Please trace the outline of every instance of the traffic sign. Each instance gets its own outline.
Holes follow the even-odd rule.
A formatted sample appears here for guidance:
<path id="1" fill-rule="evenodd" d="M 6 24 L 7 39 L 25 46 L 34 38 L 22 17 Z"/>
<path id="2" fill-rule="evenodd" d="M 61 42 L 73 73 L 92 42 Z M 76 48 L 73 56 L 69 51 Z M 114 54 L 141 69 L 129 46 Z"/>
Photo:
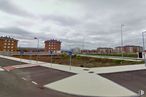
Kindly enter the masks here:
<path id="1" fill-rule="evenodd" d="M 48 55 L 53 55 L 53 51 L 48 51 Z"/>
<path id="2" fill-rule="evenodd" d="M 72 51 L 68 51 L 68 55 L 71 56 L 72 56 Z"/>
<path id="3" fill-rule="evenodd" d="M 24 51 L 22 49 L 20 52 L 20 55 L 23 55 L 24 53 Z"/>

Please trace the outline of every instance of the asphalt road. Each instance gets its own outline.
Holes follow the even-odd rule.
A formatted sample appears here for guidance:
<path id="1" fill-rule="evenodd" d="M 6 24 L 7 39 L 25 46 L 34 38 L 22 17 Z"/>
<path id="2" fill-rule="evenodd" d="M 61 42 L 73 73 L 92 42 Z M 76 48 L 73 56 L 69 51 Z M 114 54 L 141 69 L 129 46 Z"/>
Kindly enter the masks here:
<path id="1" fill-rule="evenodd" d="M 125 72 L 114 73 L 104 74 L 100 74 L 100 75 L 113 81 L 131 90 L 135 92 L 138 92 L 140 90 L 144 90 L 145 92 L 145 94 L 141 97 L 146 97 L 146 70 L 139 70 L 135 71 L 131 71 Z"/>
<path id="2" fill-rule="evenodd" d="M 0 97 L 82 97 L 80 96 L 75 96 L 67 94 L 66 94 L 59 92 L 44 88 L 40 88 L 40 87 L 32 83 L 30 82 L 32 81 L 25 81 L 18 76 L 14 74 L 11 72 L 7 72 L 1 71 L 0 74 Z"/>
<path id="3" fill-rule="evenodd" d="M 38 83 L 40 85 L 45 85 L 55 81 L 57 81 L 70 76 L 75 75 L 74 73 L 71 73 L 59 70 L 48 68 L 40 66 L 33 66 L 35 67 L 30 67 L 19 69 L 13 70 L 12 72 L 16 74 L 17 74 L 17 76 L 21 77 L 22 79 L 22 77 L 26 79 L 27 80 L 34 81 Z"/>
<path id="4" fill-rule="evenodd" d="M 9 66 L 16 65 L 27 64 L 22 62 L 11 60 L 3 58 L 0 58 L 0 65 L 1 67 L 5 66 Z"/>

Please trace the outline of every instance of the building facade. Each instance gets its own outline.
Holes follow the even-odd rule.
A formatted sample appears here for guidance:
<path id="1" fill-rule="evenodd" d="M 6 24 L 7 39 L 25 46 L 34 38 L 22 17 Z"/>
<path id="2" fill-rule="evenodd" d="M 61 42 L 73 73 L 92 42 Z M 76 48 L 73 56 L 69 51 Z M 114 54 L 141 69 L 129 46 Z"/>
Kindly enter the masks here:
<path id="1" fill-rule="evenodd" d="M 104 48 L 100 47 L 102 48 L 97 48 L 97 53 L 100 54 L 109 54 L 113 53 L 113 48 L 105 48 L 107 47 Z"/>
<path id="2" fill-rule="evenodd" d="M 97 54 L 97 50 L 81 50 L 81 53 L 84 54 Z"/>
<path id="3" fill-rule="evenodd" d="M 75 54 L 81 53 L 81 52 L 80 48 L 74 48 L 70 50 Z"/>
<path id="4" fill-rule="evenodd" d="M 43 43 L 45 43 L 45 50 L 46 52 L 51 51 L 56 52 L 61 50 L 61 41 L 56 40 L 52 39 L 51 40 L 47 40 Z"/>
<path id="5" fill-rule="evenodd" d="M 14 52 L 18 50 L 17 49 L 18 40 L 15 39 L 10 37 L 4 36 L 6 37 L 0 37 L 0 51 L 10 52 Z"/>
<path id="6" fill-rule="evenodd" d="M 128 45 L 124 46 L 123 47 L 121 46 L 115 47 L 115 52 L 117 53 L 121 53 L 123 50 L 123 53 L 133 53 L 142 52 L 143 48 L 140 46 L 131 45 Z"/>

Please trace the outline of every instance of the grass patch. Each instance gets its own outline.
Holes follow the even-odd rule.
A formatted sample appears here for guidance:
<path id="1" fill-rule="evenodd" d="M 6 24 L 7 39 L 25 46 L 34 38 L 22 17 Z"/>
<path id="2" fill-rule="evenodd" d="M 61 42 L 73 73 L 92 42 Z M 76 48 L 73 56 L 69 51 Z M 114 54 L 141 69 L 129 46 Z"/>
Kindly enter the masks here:
<path id="1" fill-rule="evenodd" d="M 116 56 L 121 57 L 123 55 L 120 53 L 116 53 L 114 54 L 85 54 L 83 55 L 88 55 L 101 56 Z M 139 56 L 135 53 L 125 53 L 124 52 L 123 57 L 128 57 L 137 58 Z"/>

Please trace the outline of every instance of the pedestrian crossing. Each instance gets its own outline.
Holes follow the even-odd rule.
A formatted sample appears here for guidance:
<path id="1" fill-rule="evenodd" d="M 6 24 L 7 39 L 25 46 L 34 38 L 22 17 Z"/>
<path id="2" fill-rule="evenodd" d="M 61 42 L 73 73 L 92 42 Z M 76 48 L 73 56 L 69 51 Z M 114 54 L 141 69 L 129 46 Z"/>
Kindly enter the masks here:
<path id="1" fill-rule="evenodd" d="M 35 66 L 40 66 L 36 64 L 26 64 L 22 65 L 19 65 L 7 66 L 1 68 L 6 71 L 11 71 L 15 69 L 22 68 L 32 67 Z"/>
<path id="2" fill-rule="evenodd" d="M 11 66 L 4 66 L 6 67 L 1 67 L 6 71 L 10 71 L 15 69 L 15 67 Z"/>

